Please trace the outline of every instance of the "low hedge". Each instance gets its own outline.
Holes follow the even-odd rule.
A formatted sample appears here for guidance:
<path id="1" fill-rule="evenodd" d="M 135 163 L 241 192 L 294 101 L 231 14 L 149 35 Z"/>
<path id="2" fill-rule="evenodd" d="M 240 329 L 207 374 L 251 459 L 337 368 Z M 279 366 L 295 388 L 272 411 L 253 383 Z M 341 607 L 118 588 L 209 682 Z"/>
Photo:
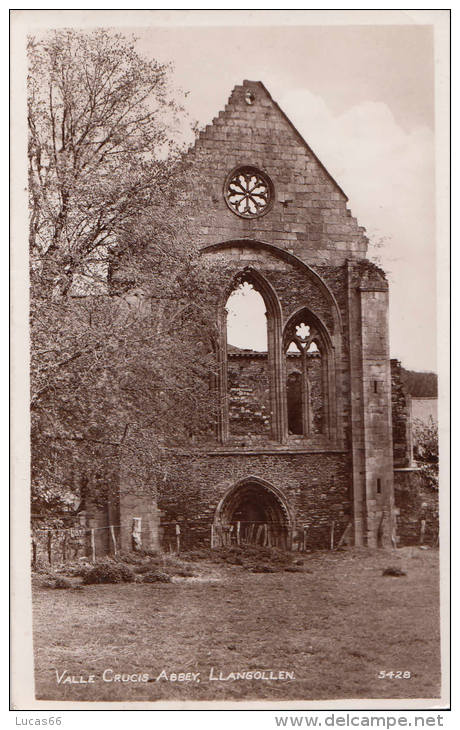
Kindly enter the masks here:
<path id="1" fill-rule="evenodd" d="M 135 578 L 135 573 L 130 567 L 122 563 L 108 559 L 97 561 L 91 568 L 86 569 L 83 573 L 83 582 L 85 585 L 94 584 L 121 583 L 134 582 Z"/>

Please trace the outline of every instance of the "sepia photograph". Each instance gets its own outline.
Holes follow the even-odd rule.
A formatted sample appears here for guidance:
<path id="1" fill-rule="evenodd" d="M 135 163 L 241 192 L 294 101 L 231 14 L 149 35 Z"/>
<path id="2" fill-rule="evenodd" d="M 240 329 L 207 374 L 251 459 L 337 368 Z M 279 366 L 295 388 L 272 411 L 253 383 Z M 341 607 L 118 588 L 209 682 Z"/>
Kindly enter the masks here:
<path id="1" fill-rule="evenodd" d="M 444 197 L 448 192 L 449 11 L 12 10 L 12 167 L 13 405 L 13 587 L 13 647 L 13 708 L 42 707 L 189 707 L 314 707 L 445 708 L 449 706 L 449 533 L 448 224 Z"/>

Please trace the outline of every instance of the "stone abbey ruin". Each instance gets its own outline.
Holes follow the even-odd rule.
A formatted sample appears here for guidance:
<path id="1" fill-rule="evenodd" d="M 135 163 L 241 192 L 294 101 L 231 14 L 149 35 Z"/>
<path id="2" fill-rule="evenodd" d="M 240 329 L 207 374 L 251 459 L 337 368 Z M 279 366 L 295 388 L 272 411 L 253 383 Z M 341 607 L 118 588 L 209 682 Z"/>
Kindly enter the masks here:
<path id="1" fill-rule="evenodd" d="M 249 543 L 297 550 L 325 548 L 342 543 L 373 547 L 397 545 L 398 535 L 419 529 L 407 527 L 419 507 L 406 496 L 416 492 L 417 473 L 412 467 L 408 414 L 408 397 L 398 379 L 398 362 L 390 363 L 388 321 L 388 283 L 383 272 L 366 258 L 368 239 L 347 205 L 348 198 L 261 83 L 246 81 L 234 88 L 225 108 L 200 135 L 186 156 L 194 177 L 190 197 L 196 201 L 193 228 L 204 257 L 225 268 L 225 283 L 214 306 L 219 335 L 216 353 L 218 368 L 214 385 L 219 405 L 215 438 L 204 447 L 181 449 L 169 456 L 167 482 L 159 489 L 156 501 L 126 488 L 121 469 L 116 504 L 106 511 L 87 511 L 86 526 L 118 525 L 116 539 L 122 550 L 175 545 L 179 535 L 186 545 L 220 546 Z M 262 296 L 266 314 L 266 349 L 240 348 L 227 340 L 227 303 L 233 292 L 244 285 Z M 97 551 L 111 552 L 110 533 L 100 530 Z M 185 506 L 175 504 L 176 495 L 186 493 Z"/>

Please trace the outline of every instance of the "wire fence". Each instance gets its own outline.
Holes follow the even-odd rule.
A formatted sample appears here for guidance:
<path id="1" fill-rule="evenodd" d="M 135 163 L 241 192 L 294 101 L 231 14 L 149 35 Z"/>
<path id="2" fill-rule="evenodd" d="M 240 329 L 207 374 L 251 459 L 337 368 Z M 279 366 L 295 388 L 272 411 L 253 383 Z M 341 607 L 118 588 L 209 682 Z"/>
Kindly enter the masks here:
<path id="1" fill-rule="evenodd" d="M 224 524 L 202 519 L 182 521 L 161 521 L 153 527 L 157 549 L 163 552 L 180 553 L 198 549 L 228 549 L 234 547 L 254 546 L 301 552 L 323 549 L 338 549 L 351 535 L 351 522 L 332 521 L 326 524 L 303 525 L 295 528 L 281 522 L 257 521 L 235 521 Z M 79 525 L 67 527 L 32 527 L 32 565 L 58 565 L 83 559 L 92 561 L 110 555 L 116 556 L 122 551 L 148 551 L 152 549 L 148 524 L 138 517 L 128 522 L 110 525 Z"/>
<path id="2" fill-rule="evenodd" d="M 108 555 L 117 556 L 120 552 L 157 550 L 162 552 L 181 553 L 197 549 L 227 549 L 246 546 L 270 548 L 294 552 L 309 552 L 317 550 L 335 550 L 353 542 L 353 524 L 351 519 L 333 520 L 293 527 L 281 522 L 239 520 L 225 523 L 217 523 L 208 519 L 173 521 L 160 521 L 155 525 L 136 517 L 127 522 L 108 525 L 92 525 L 81 524 L 65 527 L 42 527 L 32 526 L 31 542 L 33 567 L 40 565 L 56 565 L 85 559 L 93 562 Z M 414 526 L 412 538 L 409 542 L 401 541 L 398 545 L 409 544 L 429 545 L 435 548 L 439 543 L 439 532 L 423 519 Z M 152 546 L 152 531 L 155 538 Z"/>

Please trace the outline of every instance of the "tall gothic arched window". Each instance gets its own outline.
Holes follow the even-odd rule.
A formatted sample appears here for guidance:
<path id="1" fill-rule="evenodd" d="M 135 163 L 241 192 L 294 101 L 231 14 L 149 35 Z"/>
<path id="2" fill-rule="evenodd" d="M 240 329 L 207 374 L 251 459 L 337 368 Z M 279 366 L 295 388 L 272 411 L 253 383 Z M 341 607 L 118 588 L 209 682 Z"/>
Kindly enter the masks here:
<path id="1" fill-rule="evenodd" d="M 226 304 L 227 316 L 227 384 L 229 436 L 261 440 L 270 435 L 270 381 L 268 367 L 266 307 L 262 296 L 249 281 L 243 281 L 238 284 L 229 297 Z"/>
<path id="2" fill-rule="evenodd" d="M 316 318 L 305 308 L 292 317 L 286 326 L 283 340 L 285 357 L 287 426 L 289 438 L 312 438 L 329 435 L 328 390 L 328 354 L 324 334 Z"/>
<path id="3" fill-rule="evenodd" d="M 283 412 L 281 335 L 281 310 L 276 294 L 264 276 L 250 267 L 235 276 L 227 291 L 224 305 L 222 309 L 221 339 L 220 388 L 221 402 L 220 437 L 222 442 L 232 442 L 249 444 L 270 440 L 282 441 L 283 435 Z"/>

